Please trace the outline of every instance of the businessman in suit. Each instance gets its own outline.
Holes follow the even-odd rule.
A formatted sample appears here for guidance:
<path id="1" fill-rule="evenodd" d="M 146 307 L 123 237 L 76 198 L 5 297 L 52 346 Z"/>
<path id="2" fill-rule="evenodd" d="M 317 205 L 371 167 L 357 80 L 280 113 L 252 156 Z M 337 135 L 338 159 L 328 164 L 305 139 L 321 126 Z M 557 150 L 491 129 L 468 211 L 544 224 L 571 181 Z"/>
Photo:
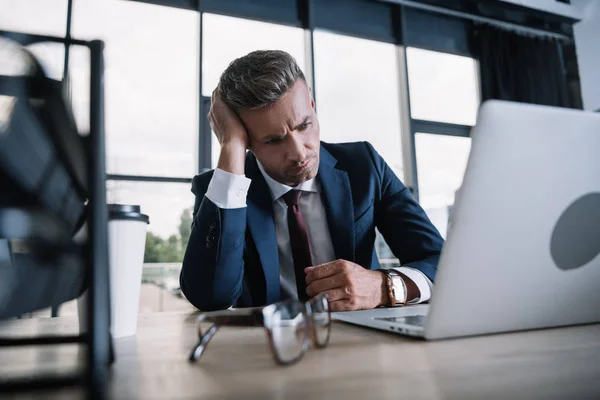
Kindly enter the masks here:
<path id="1" fill-rule="evenodd" d="M 192 191 L 196 196 L 192 229 L 180 277 L 181 289 L 189 301 L 202 311 L 264 305 L 288 298 L 305 299 L 325 293 L 333 311 L 367 309 L 396 304 L 425 302 L 430 298 L 443 240 L 422 209 L 413 199 L 410 193 L 368 142 L 330 144 L 320 141 L 319 121 L 315 112 L 315 104 L 302 72 L 292 57 L 283 51 L 256 51 L 234 61 L 224 72 L 213 95 L 209 119 L 221 146 L 218 168 L 193 178 Z M 374 248 L 376 227 L 403 265 L 394 271 L 381 270 Z"/>

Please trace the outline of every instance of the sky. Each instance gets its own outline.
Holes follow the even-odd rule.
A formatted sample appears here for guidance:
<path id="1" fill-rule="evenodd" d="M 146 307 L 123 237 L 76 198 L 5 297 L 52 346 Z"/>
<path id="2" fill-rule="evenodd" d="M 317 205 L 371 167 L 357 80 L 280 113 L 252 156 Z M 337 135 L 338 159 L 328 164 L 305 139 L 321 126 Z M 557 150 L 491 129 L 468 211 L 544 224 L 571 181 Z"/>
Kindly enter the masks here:
<path id="1" fill-rule="evenodd" d="M 72 36 L 82 39 L 101 39 L 105 41 L 107 168 L 109 173 L 161 176 L 191 177 L 197 173 L 198 98 L 200 30 L 199 17 L 196 12 L 121 0 L 74 0 Z M 397 51 L 396 46 L 317 30 L 314 37 L 317 108 L 322 140 L 333 142 L 369 140 L 402 180 L 403 166 L 400 136 L 400 101 L 398 92 Z M 410 48 L 407 53 L 412 115 L 416 118 L 471 125 L 475 123 L 479 94 L 476 62 L 469 58 Z M 203 95 L 210 96 L 222 71 L 234 59 L 256 49 L 281 49 L 289 52 L 304 69 L 306 62 L 303 29 L 209 14 L 205 14 L 203 21 Z M 461 182 L 470 148 L 470 139 L 419 134 L 416 139 L 421 203 L 426 210 L 436 210 L 451 204 Z M 162 183 L 108 182 L 108 201 L 139 204 L 150 217 L 150 230 L 164 237 L 176 233 L 181 211 L 193 205 L 194 197 L 188 184 Z M 0 29 L 65 36 L 67 0 L 0 0 Z M 89 54 L 84 48 L 72 48 L 69 72 L 74 113 L 80 130 L 87 133 L 89 127 Z M 62 77 L 64 49 L 61 45 L 41 44 L 32 48 L 52 77 Z M 219 154 L 217 144 L 212 154 Z"/>

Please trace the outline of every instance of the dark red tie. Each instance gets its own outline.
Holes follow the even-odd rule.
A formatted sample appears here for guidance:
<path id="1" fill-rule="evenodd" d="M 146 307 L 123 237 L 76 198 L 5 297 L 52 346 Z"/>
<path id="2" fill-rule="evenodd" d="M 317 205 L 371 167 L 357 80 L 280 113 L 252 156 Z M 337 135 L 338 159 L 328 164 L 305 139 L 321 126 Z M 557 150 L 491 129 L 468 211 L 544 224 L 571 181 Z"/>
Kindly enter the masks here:
<path id="1" fill-rule="evenodd" d="M 299 202 L 301 194 L 301 190 L 291 190 L 282 197 L 288 206 L 287 217 L 293 259 L 296 279 L 296 285 L 298 293 L 298 297 L 301 301 L 305 301 L 309 298 L 306 293 L 306 285 L 304 268 L 312 265 L 312 261 L 308 231 L 305 221 L 300 209 Z"/>

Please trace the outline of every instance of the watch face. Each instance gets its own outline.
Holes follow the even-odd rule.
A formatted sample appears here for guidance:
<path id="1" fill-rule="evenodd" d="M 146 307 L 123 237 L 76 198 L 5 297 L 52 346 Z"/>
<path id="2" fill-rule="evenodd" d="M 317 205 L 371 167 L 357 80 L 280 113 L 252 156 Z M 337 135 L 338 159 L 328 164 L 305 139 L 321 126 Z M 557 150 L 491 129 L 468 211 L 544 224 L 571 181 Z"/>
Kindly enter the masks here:
<path id="1" fill-rule="evenodd" d="M 396 302 L 403 303 L 406 301 L 406 296 L 407 296 L 404 282 L 400 276 L 393 276 L 392 279 L 392 283 L 393 285 Z"/>

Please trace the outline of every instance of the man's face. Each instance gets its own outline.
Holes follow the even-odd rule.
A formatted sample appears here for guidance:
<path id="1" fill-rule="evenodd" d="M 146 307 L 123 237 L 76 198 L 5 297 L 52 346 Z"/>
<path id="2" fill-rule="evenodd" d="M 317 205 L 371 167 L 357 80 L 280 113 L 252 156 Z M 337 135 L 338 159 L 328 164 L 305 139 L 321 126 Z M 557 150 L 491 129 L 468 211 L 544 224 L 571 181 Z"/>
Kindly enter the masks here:
<path id="1" fill-rule="evenodd" d="M 314 102 L 304 81 L 299 79 L 283 98 L 271 105 L 259 110 L 245 110 L 240 112 L 240 117 L 247 128 L 250 139 L 250 149 L 260 162 L 269 176 L 281 183 L 290 186 L 295 186 L 316 176 L 319 164 L 320 136 L 319 124 L 314 109 Z"/>

